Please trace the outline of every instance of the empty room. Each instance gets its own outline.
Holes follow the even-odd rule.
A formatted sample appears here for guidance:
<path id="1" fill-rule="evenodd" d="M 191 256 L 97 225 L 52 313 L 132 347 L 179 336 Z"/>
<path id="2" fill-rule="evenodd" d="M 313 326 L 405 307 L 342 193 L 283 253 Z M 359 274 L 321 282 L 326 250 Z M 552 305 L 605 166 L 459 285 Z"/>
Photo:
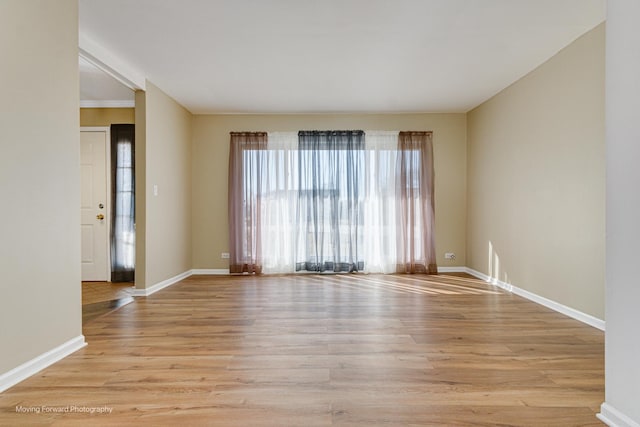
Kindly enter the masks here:
<path id="1" fill-rule="evenodd" d="M 0 425 L 149 425 L 290 426 L 383 425 L 640 426 L 640 287 L 633 267 L 640 254 L 639 136 L 640 86 L 640 3 L 634 0 L 328 0 L 320 2 L 288 0 L 4 0 L 0 1 L 1 101 L 0 192 L 3 202 L 0 230 Z"/>

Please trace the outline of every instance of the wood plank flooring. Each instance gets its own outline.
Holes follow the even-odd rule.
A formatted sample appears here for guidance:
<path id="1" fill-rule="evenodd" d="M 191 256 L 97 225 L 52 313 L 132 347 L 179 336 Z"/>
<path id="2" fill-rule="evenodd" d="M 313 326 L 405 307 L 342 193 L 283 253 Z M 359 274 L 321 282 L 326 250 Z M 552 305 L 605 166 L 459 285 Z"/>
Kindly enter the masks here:
<path id="1" fill-rule="evenodd" d="M 82 282 L 82 313 L 83 325 L 92 320 L 134 301 L 132 296 L 134 288 L 133 283 L 97 282 Z"/>
<path id="2" fill-rule="evenodd" d="M 0 425 L 122 425 L 313 426 L 348 425 L 429 426 L 574 426 L 603 425 L 594 417 L 604 399 L 604 337 L 602 332 L 470 277 L 449 275 L 431 276 L 417 275 L 308 275 L 251 277 L 194 276 L 146 298 L 140 298 L 83 326 L 88 346 L 0 395 Z"/>
<path id="3" fill-rule="evenodd" d="M 129 282 L 120 283 L 114 282 L 82 282 L 82 304 L 85 305 L 129 297 L 132 295 L 134 288 L 134 284 Z"/>

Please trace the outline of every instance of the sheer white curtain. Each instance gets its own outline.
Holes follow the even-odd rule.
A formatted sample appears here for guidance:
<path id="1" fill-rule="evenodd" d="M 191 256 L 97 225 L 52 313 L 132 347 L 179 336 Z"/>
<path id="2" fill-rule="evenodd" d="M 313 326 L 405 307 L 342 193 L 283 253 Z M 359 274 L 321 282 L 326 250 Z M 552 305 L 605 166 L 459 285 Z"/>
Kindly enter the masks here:
<path id="1" fill-rule="evenodd" d="M 304 215 L 300 216 L 299 147 L 298 132 L 269 132 L 267 139 L 266 161 L 260 179 L 260 239 L 262 259 L 262 272 L 267 273 L 292 273 L 296 271 L 296 261 L 304 258 L 307 245 L 308 224 Z M 363 186 L 365 193 L 360 206 L 363 212 L 363 247 L 364 273 L 392 273 L 396 271 L 397 262 L 396 241 L 397 218 L 396 197 L 397 188 L 396 181 L 398 131 L 365 131 L 364 170 L 365 181 Z"/>
<path id="2" fill-rule="evenodd" d="M 397 264 L 396 245 L 396 170 L 398 138 L 399 132 L 395 131 L 365 131 L 365 140 L 366 172 L 364 207 L 364 252 L 365 266 L 364 271 L 368 273 L 395 273 Z"/>
<path id="3" fill-rule="evenodd" d="M 291 273 L 295 272 L 296 244 L 295 238 L 298 233 L 299 225 L 296 220 L 296 213 L 298 200 L 297 169 L 298 132 L 268 132 L 268 141 L 267 172 L 261 177 L 263 193 L 261 213 L 261 237 L 264 273 Z"/>

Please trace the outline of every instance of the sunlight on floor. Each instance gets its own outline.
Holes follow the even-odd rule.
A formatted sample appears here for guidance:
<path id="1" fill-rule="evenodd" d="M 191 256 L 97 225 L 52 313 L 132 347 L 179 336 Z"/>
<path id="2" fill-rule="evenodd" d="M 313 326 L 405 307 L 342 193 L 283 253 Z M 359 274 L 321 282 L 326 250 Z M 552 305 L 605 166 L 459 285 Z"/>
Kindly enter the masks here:
<path id="1" fill-rule="evenodd" d="M 365 288 L 381 290 L 399 293 L 406 293 L 436 295 L 469 295 L 492 294 L 499 294 L 501 291 L 497 289 L 493 290 L 490 285 L 481 280 L 459 276 L 441 275 L 437 275 L 438 281 L 430 280 L 430 276 L 388 275 L 336 275 L 328 279 L 336 285 L 357 288 Z M 327 280 L 326 276 L 322 279 Z"/>

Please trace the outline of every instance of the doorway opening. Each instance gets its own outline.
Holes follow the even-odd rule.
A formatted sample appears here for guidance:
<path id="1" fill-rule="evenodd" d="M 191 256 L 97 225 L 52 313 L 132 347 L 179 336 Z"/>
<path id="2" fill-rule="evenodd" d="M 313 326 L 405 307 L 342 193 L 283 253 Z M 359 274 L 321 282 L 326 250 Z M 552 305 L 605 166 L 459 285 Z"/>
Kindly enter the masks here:
<path id="1" fill-rule="evenodd" d="M 135 269 L 135 129 L 135 92 L 138 88 L 128 84 L 117 73 L 94 56 L 81 49 L 79 57 L 80 91 L 81 161 L 82 177 L 81 181 L 82 241 L 82 273 L 81 278 L 83 323 L 132 301 Z"/>
<path id="2" fill-rule="evenodd" d="M 81 157 L 81 208 L 82 292 L 83 324 L 133 301 L 132 295 L 135 270 L 135 132 L 133 124 L 116 125 L 108 127 L 81 127 L 80 147 Z"/>

